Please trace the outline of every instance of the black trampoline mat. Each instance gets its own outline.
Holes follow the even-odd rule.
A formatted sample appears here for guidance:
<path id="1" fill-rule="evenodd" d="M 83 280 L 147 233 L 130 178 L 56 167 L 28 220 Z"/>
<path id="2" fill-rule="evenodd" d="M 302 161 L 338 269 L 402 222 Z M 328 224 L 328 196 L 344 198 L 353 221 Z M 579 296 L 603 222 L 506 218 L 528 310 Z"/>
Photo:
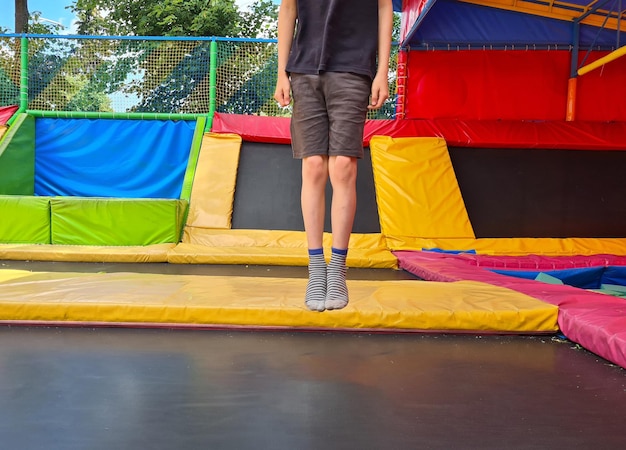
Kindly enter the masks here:
<path id="1" fill-rule="evenodd" d="M 468 449 L 626 449 L 623 419 L 626 414 L 626 372 L 567 342 L 546 336 L 473 336 L 459 335 L 280 332 L 1 327 L 0 438 L 3 448 L 26 450 L 55 449 L 71 450 L 150 449 Z"/>
<path id="2" fill-rule="evenodd" d="M 236 183 L 233 210 L 232 229 L 294 230 L 299 232 L 304 230 L 300 201 L 301 175 L 301 161 L 293 158 L 291 145 L 247 142 L 243 141 L 241 150 Z M 358 161 L 357 184 L 357 207 L 353 229 L 353 233 L 380 233 L 380 227 L 375 194 L 370 152 L 367 147 L 364 152 L 364 158 Z M 330 212 L 332 189 L 329 181 L 326 191 L 325 231 L 330 232 Z"/>

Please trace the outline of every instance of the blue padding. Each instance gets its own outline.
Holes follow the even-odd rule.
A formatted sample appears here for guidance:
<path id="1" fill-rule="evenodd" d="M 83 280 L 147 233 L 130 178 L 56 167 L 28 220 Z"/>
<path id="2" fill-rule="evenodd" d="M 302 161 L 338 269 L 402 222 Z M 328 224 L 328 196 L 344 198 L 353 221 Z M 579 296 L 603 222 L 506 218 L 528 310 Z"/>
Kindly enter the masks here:
<path id="1" fill-rule="evenodd" d="M 476 250 L 445 250 L 437 248 L 423 248 L 422 251 L 427 252 L 441 253 L 450 254 L 476 254 Z"/>
<path id="2" fill-rule="evenodd" d="M 619 285 L 626 286 L 626 266 L 610 266 L 606 268 L 602 277 L 602 284 Z"/>
<path id="3" fill-rule="evenodd" d="M 408 44 L 416 49 L 426 44 L 440 46 L 447 45 L 464 47 L 468 45 L 479 46 L 517 45 L 522 46 L 529 45 L 552 46 L 556 45 L 568 47 L 573 41 L 573 26 L 571 21 L 559 20 L 495 8 L 448 0 L 437 0 L 425 17 Z M 579 44 L 584 48 L 591 45 L 610 48 L 616 46 L 617 32 L 581 24 Z M 626 40 L 626 32 L 620 32 L 622 40 Z"/>
<path id="4" fill-rule="evenodd" d="M 35 195 L 46 196 L 72 196 L 128 198 L 161 198 L 176 199 L 180 197 L 196 122 L 181 121 L 85 119 L 36 119 L 35 157 Z"/>
<path id="5" fill-rule="evenodd" d="M 540 273 L 544 273 L 561 280 L 564 284 L 583 289 L 599 289 L 602 283 L 607 283 L 604 279 L 605 267 L 599 266 L 600 267 L 578 268 L 548 271 L 535 271 L 513 270 L 492 270 L 492 272 L 515 277 L 529 279 L 535 279 Z M 623 284 L 624 279 L 621 283 L 610 283 L 613 284 Z M 623 275 L 626 275 L 625 271 Z"/>

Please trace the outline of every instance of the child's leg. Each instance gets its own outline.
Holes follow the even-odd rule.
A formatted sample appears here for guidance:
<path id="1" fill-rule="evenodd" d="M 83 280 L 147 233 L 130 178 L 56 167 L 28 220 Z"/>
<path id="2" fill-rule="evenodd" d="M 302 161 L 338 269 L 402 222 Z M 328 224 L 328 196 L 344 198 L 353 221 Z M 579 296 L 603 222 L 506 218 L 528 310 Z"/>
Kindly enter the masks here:
<path id="1" fill-rule="evenodd" d="M 327 269 L 323 251 L 323 238 L 325 203 L 325 191 L 328 175 L 328 160 L 326 156 L 317 155 L 304 158 L 302 162 L 302 178 L 301 201 L 302 211 L 309 252 L 309 277 L 305 297 L 305 303 L 308 309 L 315 311 L 324 311 L 325 307 Z"/>
<path id="2" fill-rule="evenodd" d="M 325 207 L 325 191 L 328 178 L 328 156 L 315 155 L 308 157 L 302 159 L 302 167 L 301 205 L 304 225 L 309 249 L 321 248 L 323 243 L 323 238 Z"/>
<path id="3" fill-rule="evenodd" d="M 356 197 L 357 159 L 345 156 L 331 156 L 328 163 L 328 167 L 332 188 L 331 223 L 332 229 L 333 247 L 340 249 L 347 249 L 353 225 L 356 209 Z"/>
<path id="4" fill-rule="evenodd" d="M 356 189 L 357 159 L 344 156 L 337 156 L 329 158 L 329 172 L 333 190 L 331 214 L 333 245 L 330 263 L 327 270 L 327 287 L 325 308 L 330 310 L 344 308 L 348 303 L 348 291 L 346 283 L 346 257 L 356 209 Z"/>

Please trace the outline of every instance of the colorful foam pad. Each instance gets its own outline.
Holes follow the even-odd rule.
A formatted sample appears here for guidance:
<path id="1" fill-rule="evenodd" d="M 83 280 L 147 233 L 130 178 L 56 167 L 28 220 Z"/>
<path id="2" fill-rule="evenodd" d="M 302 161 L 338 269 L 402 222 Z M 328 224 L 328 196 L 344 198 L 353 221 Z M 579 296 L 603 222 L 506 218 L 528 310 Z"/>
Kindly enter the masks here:
<path id="1" fill-rule="evenodd" d="M 381 228 L 389 250 L 412 250 L 435 249 L 460 252 L 472 252 L 490 255 L 519 255 L 538 254 L 551 256 L 608 254 L 626 255 L 626 238 L 516 238 L 475 238 L 445 143 L 442 139 L 416 137 L 396 138 L 374 135 L 370 142 Z"/>
<path id="2" fill-rule="evenodd" d="M 196 167 L 185 231 L 184 242 L 193 239 L 193 234 L 197 230 L 217 228 L 222 229 L 231 227 L 234 194 L 241 143 L 241 137 L 231 134 L 205 133 L 202 139 L 202 143 Z"/>
<path id="3" fill-rule="evenodd" d="M 41 244 L 49 244 L 51 239 L 50 214 L 50 199 L 46 197 L 16 196 L 8 196 L 0 195 L 0 210 L 2 213 L 2 220 L 0 220 L 0 243 L 18 243 Z"/>
<path id="4" fill-rule="evenodd" d="M 171 243 L 178 242 L 187 205 L 185 200 L 156 199 L 85 198 L 81 197 L 55 197 L 50 200 L 51 208 L 51 216 L 52 244 L 69 245 L 132 246 Z"/>
<path id="5" fill-rule="evenodd" d="M 371 155 L 382 234 L 392 242 L 406 241 L 409 246 L 414 238 L 475 238 L 447 149 L 446 141 L 438 138 L 393 138 L 386 136 L 373 136 L 370 141 Z"/>
<path id="6" fill-rule="evenodd" d="M 20 114 L 17 119 L 0 142 L 0 194 L 13 195 L 34 195 L 35 160 L 35 118 L 26 114 Z"/>
<path id="7" fill-rule="evenodd" d="M 303 266 L 308 264 L 308 257 L 306 251 L 306 238 L 303 232 L 297 231 L 242 229 L 231 229 L 233 207 L 239 159 L 242 141 L 241 136 L 225 133 L 205 133 L 198 161 L 191 195 L 188 218 L 183 231 L 182 242 L 169 252 L 168 261 L 172 263 L 193 264 L 227 264 L 290 265 Z M 347 263 L 352 267 L 385 268 L 397 268 L 397 261 L 378 232 L 370 234 L 352 234 L 350 242 L 350 250 Z M 331 237 L 327 232 L 324 237 L 324 246 L 330 255 Z"/>
<path id="8" fill-rule="evenodd" d="M 241 264 L 306 266 L 308 262 L 308 255 L 306 247 L 306 237 L 304 232 L 298 231 L 233 229 L 229 230 L 195 229 L 191 234 L 186 228 L 184 241 L 169 252 L 168 261 L 172 263 L 229 264 Z M 385 246 L 384 240 L 380 234 L 356 234 L 351 234 L 347 263 L 349 267 L 397 269 L 397 259 Z M 326 256 L 329 257 L 332 238 L 328 232 L 323 235 L 323 245 L 326 250 Z"/>
<path id="9" fill-rule="evenodd" d="M 311 312 L 304 307 L 303 296 L 307 280 L 303 278 L 276 278 L 266 277 L 174 275 L 127 273 L 34 273 L 29 276 L 15 277 L 12 273 L 4 282 L 0 270 L 0 321 L 37 321 L 50 322 L 175 324 L 197 326 L 242 326 L 255 328 L 280 327 L 319 329 L 362 329 L 420 331 L 549 332 L 556 331 L 556 307 L 511 290 L 475 282 L 443 283 L 424 282 L 416 280 L 388 281 L 349 280 L 350 304 L 344 310 L 321 313 Z M 46 287 L 43 293 L 40 287 L 43 281 Z"/>
<path id="10" fill-rule="evenodd" d="M 500 257 L 491 262 L 489 257 L 478 255 L 455 255 L 426 252 L 399 251 L 395 253 L 399 260 L 400 267 L 426 280 L 456 282 L 462 280 L 477 281 L 514 290 L 559 307 L 558 321 L 561 331 L 570 339 L 591 351 L 614 363 L 626 368 L 626 302 L 621 298 L 585 290 L 565 285 L 548 284 L 530 279 L 518 278 L 495 273 L 487 268 L 494 265 L 501 267 L 503 261 Z M 554 258 L 529 257 L 520 259 L 520 265 L 530 266 L 535 261 L 541 267 L 549 265 Z M 562 257 L 558 264 L 562 267 L 568 264 L 572 267 L 578 265 L 584 267 L 588 265 L 581 256 L 576 258 Z M 589 258 L 598 263 L 602 258 L 601 256 Z M 618 262 L 624 263 L 624 258 L 617 258 Z M 476 266 L 477 262 L 481 262 L 485 267 Z M 506 260 L 514 264 L 512 258 Z"/>
<path id="11" fill-rule="evenodd" d="M 91 262 L 122 263 L 164 263 L 168 261 L 168 252 L 177 244 L 171 243 L 159 244 L 135 246 L 106 246 L 86 245 L 18 244 L 0 244 L 0 260 L 37 261 Z"/>

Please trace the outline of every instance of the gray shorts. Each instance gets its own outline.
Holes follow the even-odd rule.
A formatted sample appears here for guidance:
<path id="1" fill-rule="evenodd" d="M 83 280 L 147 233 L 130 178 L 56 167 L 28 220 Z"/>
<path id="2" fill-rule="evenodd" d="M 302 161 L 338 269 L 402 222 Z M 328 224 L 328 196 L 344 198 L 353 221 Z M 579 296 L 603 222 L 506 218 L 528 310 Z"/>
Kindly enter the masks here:
<path id="1" fill-rule="evenodd" d="M 291 119 L 291 138 L 294 158 L 300 159 L 315 155 L 346 156 L 357 158 L 363 158 L 363 136 L 369 98 L 371 91 L 371 78 L 361 75 L 339 72 L 324 72 L 318 75 L 291 73 L 291 86 L 293 101 L 293 111 Z"/>

